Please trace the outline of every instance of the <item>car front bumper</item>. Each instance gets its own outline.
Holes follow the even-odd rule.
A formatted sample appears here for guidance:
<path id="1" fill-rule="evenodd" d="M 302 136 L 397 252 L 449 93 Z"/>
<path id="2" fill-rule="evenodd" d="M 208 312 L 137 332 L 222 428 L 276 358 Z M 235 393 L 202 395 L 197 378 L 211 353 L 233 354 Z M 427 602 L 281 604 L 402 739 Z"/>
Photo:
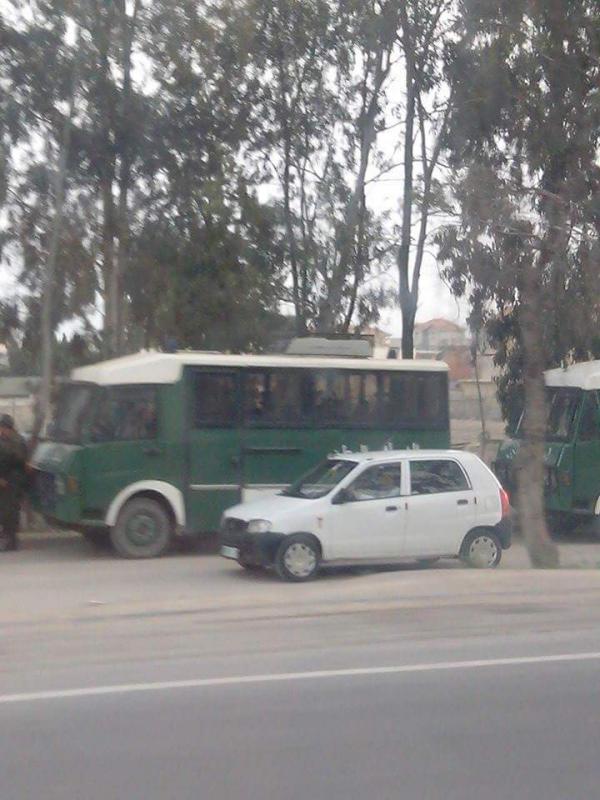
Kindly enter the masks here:
<path id="1" fill-rule="evenodd" d="M 229 533 L 223 531 L 220 538 L 220 556 L 250 565 L 268 567 L 273 566 L 278 548 L 285 534 L 272 532 L 256 534 L 250 534 L 246 532 Z"/>

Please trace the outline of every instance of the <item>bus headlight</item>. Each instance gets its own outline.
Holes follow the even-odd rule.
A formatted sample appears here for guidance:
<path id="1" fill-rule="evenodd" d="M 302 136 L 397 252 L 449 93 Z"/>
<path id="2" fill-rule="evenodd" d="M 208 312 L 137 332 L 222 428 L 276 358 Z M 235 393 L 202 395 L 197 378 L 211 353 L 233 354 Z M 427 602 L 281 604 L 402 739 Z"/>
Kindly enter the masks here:
<path id="1" fill-rule="evenodd" d="M 249 521 L 247 529 L 248 533 L 265 533 L 270 531 L 272 526 L 271 521 L 262 519 L 255 519 Z"/>

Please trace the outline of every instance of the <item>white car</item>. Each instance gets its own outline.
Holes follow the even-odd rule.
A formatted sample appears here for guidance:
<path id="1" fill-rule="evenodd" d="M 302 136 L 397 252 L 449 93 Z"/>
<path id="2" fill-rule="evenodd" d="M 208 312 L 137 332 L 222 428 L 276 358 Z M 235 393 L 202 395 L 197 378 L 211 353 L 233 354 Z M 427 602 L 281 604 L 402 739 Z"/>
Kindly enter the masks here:
<path id="1" fill-rule="evenodd" d="M 431 563 L 441 557 L 459 557 L 474 568 L 496 567 L 511 542 L 510 508 L 508 495 L 489 468 L 474 454 L 461 451 L 408 450 L 333 455 L 280 494 L 236 505 L 224 513 L 221 525 L 221 556 L 236 560 L 245 568 L 274 568 L 282 578 L 293 581 L 304 581 L 314 577 L 321 565 L 362 563 L 383 564 L 409 559 Z"/>

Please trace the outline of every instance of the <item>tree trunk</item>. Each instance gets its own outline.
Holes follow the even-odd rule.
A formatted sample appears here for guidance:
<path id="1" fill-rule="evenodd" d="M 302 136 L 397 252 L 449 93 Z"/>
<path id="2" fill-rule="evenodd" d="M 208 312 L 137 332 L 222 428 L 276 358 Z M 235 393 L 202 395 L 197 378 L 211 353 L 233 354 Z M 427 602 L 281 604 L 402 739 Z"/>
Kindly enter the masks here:
<path id="1" fill-rule="evenodd" d="M 415 87 L 415 69 L 412 37 L 405 7 L 402 11 L 402 18 L 406 81 L 406 115 L 403 152 L 404 160 L 404 178 L 403 182 L 401 239 L 397 259 L 399 275 L 399 301 L 402 313 L 402 358 L 414 359 L 414 326 L 416 314 L 416 299 L 412 293 L 409 273 L 410 269 L 410 260 L 413 194 L 414 126 L 416 106 Z"/>
<path id="2" fill-rule="evenodd" d="M 106 174 L 102 176 L 101 188 L 102 210 L 103 217 L 102 228 L 102 251 L 103 271 L 105 286 L 104 344 L 106 356 L 110 357 L 116 355 L 118 351 L 117 330 L 118 323 L 117 318 L 119 299 L 117 277 L 115 266 L 115 224 L 114 201 L 112 190 L 112 175 Z"/>
<path id="3" fill-rule="evenodd" d="M 414 329 L 416 313 L 416 305 L 410 290 L 404 293 L 401 293 L 400 302 L 402 314 L 402 345 L 401 350 L 403 359 L 414 359 Z"/>
<path id="4" fill-rule="evenodd" d="M 546 417 L 545 392 L 543 375 L 544 365 L 544 345 L 543 334 L 544 318 L 540 284 L 534 262 L 523 265 L 522 296 L 527 299 L 521 306 L 519 314 L 524 358 L 524 390 L 525 402 L 524 437 L 519 455 L 518 474 L 518 511 L 519 521 L 532 566 L 540 568 L 553 568 L 559 565 L 558 549 L 551 539 L 546 525 L 544 506 L 544 460 Z"/>
<path id="5" fill-rule="evenodd" d="M 53 184 L 55 207 L 51 236 L 44 275 L 41 320 L 42 370 L 39 398 L 36 403 L 30 449 L 34 449 L 50 410 L 54 369 L 54 332 L 53 323 L 54 301 L 54 286 L 56 278 L 56 267 L 62 227 L 68 159 L 71 140 L 72 121 L 79 78 L 79 65 L 77 57 L 74 62 L 71 78 L 71 90 L 67 112 L 64 119 L 60 146 L 59 161 L 54 176 Z M 76 33 L 75 50 L 77 46 L 79 33 L 77 28 Z"/>

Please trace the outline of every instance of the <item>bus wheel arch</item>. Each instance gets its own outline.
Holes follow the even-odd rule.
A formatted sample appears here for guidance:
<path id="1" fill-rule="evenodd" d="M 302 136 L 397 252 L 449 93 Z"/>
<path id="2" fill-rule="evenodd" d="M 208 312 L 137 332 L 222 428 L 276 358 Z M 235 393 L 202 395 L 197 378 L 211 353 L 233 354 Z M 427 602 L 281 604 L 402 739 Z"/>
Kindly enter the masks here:
<path id="1" fill-rule="evenodd" d="M 112 503 L 106 518 L 112 545 L 117 554 L 126 558 L 151 558 L 160 556 L 168 550 L 178 529 L 185 521 L 183 514 L 183 498 L 179 506 L 177 502 L 179 490 L 169 484 L 158 482 L 145 482 L 132 485 L 118 495 Z"/>
<path id="2" fill-rule="evenodd" d="M 116 524 L 118 517 L 126 503 L 135 497 L 142 496 L 151 497 L 164 505 L 172 516 L 175 525 L 179 528 L 184 528 L 186 523 L 184 498 L 182 492 L 176 487 L 164 481 L 140 481 L 126 487 L 117 494 L 112 501 L 106 514 L 105 521 L 106 525 L 111 528 Z"/>

